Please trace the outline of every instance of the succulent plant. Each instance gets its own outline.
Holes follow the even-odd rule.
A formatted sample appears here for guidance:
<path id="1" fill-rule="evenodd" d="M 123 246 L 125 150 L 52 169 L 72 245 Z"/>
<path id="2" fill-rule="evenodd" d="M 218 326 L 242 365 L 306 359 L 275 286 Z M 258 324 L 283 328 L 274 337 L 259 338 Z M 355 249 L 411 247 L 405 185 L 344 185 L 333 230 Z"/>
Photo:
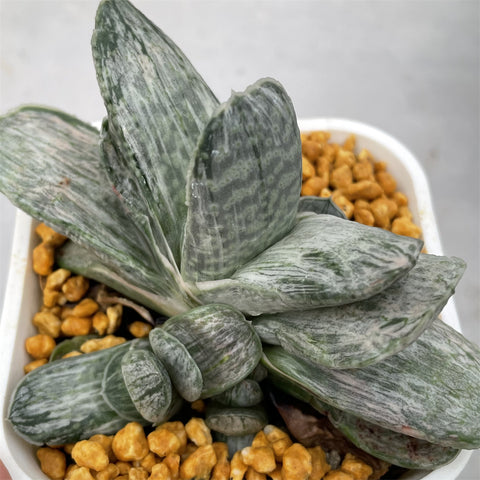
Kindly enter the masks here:
<path id="1" fill-rule="evenodd" d="M 231 405 L 221 410 L 212 399 L 211 422 L 222 433 L 248 434 L 263 423 L 266 413 L 249 404 L 250 392 L 260 400 L 257 387 L 241 385 L 262 359 L 271 379 L 287 391 L 323 410 L 362 448 L 390 462 L 415 468 L 435 467 L 453 458 L 459 448 L 480 448 L 480 350 L 436 318 L 452 293 L 466 266 L 461 259 L 422 254 L 422 242 L 346 220 L 330 201 L 301 197 L 301 142 L 293 104 L 279 81 L 263 78 L 221 104 L 179 48 L 127 0 L 103 0 L 98 9 L 92 47 L 97 77 L 107 112 L 100 131 L 66 113 L 44 107 L 24 106 L 0 118 L 0 189 L 14 204 L 71 239 L 58 256 L 59 265 L 99 281 L 170 319 L 152 331 L 150 342 L 138 341 L 81 357 L 55 361 L 30 373 L 17 386 L 8 415 L 16 431 L 33 443 L 68 443 L 95 433 L 111 433 L 130 420 L 157 423 L 174 414 L 183 399 L 212 398 L 216 401 L 246 394 L 246 406 Z M 422 442 L 422 459 L 406 458 L 407 441 Z M 437 455 L 429 463 L 424 460 L 433 451 Z M 392 441 L 403 447 L 393 452 Z"/>

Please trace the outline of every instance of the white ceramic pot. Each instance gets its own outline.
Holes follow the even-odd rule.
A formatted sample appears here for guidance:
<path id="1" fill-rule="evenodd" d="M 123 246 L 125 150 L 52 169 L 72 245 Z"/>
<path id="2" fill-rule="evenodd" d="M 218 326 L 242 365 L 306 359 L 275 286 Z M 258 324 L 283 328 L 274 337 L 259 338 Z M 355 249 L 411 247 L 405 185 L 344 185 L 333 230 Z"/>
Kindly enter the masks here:
<path id="1" fill-rule="evenodd" d="M 34 233 L 35 221 L 18 210 L 13 241 L 13 246 L 5 300 L 0 325 L 0 406 L 2 414 L 2 420 L 0 424 L 0 458 L 6 466 L 14 480 L 48 479 L 40 470 L 35 454 L 35 447 L 28 444 L 14 432 L 9 423 L 5 420 L 10 397 L 17 383 L 24 374 L 23 367 L 30 359 L 24 348 L 24 342 L 27 337 L 36 333 L 31 321 L 41 302 L 41 294 L 38 280 L 31 267 L 32 259 L 32 249 L 39 242 Z M 386 161 L 388 165 L 388 169 L 397 180 L 398 188 L 407 195 L 415 222 L 422 227 L 426 250 L 430 253 L 442 255 L 442 251 L 426 177 L 418 162 L 410 152 L 394 138 L 379 130 L 360 122 L 338 119 L 314 119 L 300 120 L 299 124 L 301 131 L 325 130 L 331 132 L 333 142 L 343 142 L 351 132 L 355 134 L 358 148 L 368 148 L 376 159 Z M 454 480 L 462 470 L 470 457 L 470 451 L 462 451 L 458 457 L 448 465 L 432 472 L 424 471 L 411 471 L 402 476 L 402 480 Z M 442 312 L 442 319 L 451 326 L 460 331 L 459 323 L 453 300 L 451 299 Z"/>

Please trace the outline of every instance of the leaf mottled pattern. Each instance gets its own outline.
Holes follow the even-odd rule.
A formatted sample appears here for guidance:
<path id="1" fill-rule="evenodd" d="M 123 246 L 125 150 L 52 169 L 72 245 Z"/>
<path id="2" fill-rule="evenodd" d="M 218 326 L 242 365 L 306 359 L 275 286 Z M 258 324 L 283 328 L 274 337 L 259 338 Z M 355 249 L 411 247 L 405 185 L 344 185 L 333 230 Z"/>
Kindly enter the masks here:
<path id="1" fill-rule="evenodd" d="M 228 305 L 216 304 L 211 304 L 198 307 L 186 313 L 169 318 L 161 327 L 166 331 L 177 338 L 186 348 L 200 369 L 203 379 L 202 399 L 213 396 L 226 390 L 242 380 L 254 370 L 261 357 L 261 342 L 252 326 L 239 311 Z"/>
<path id="2" fill-rule="evenodd" d="M 94 33 L 92 39 L 92 50 L 98 81 L 108 114 L 110 136 L 120 155 L 116 156 L 117 165 L 111 165 L 113 172 L 112 179 L 117 181 L 116 186 L 123 197 L 135 202 L 134 196 L 140 193 L 143 205 L 142 211 L 155 225 L 154 231 L 161 230 L 170 248 L 173 259 L 179 265 L 181 240 L 187 210 L 185 200 L 186 173 L 198 138 L 218 102 L 214 95 L 180 49 L 170 39 L 127 0 L 104 0 L 98 8 Z M 117 182 L 123 171 L 130 182 Z"/>
<path id="3" fill-rule="evenodd" d="M 213 281 L 197 282 L 199 298 L 204 302 L 219 302 L 231 304 L 245 313 L 253 315 L 347 304 L 370 297 L 380 292 L 407 273 L 415 265 L 422 246 L 422 241 L 345 220 L 328 214 L 301 213 L 293 229 L 280 240 L 240 268 L 228 279 Z"/>
<path id="4" fill-rule="evenodd" d="M 134 341 L 84 355 L 54 361 L 34 370 L 20 381 L 13 394 L 7 417 L 16 432 L 30 443 L 40 445 L 44 443 L 55 445 L 70 443 L 86 438 L 98 433 L 107 434 L 114 434 L 129 421 L 122 417 L 105 401 L 102 390 L 105 369 L 109 361 L 120 352 L 126 352 L 134 348 L 144 348 L 144 342 Z"/>
<path id="5" fill-rule="evenodd" d="M 480 358 L 480 348 L 467 340 L 459 333 L 438 319 L 416 341 L 400 352 L 373 365 L 355 369 L 332 369 L 313 364 L 290 354 L 278 346 L 264 348 L 264 365 L 275 373 L 286 377 L 323 402 L 381 427 L 444 446 L 459 449 L 472 449 L 480 447 Z"/>
<path id="6" fill-rule="evenodd" d="M 261 315 L 253 320 L 253 324 L 263 341 L 279 344 L 291 353 L 316 363 L 332 368 L 357 368 L 372 364 L 398 352 L 417 339 L 433 322 L 445 305 L 452 294 L 465 269 L 465 262 L 457 258 L 421 254 L 415 266 L 404 276 L 382 292 L 367 299 L 346 305 L 308 310 Z"/>
<path id="7" fill-rule="evenodd" d="M 398 466 L 411 469 L 434 469 L 449 463 L 456 458 L 460 450 L 450 447 L 439 445 L 386 429 L 347 413 L 336 409 L 331 409 L 328 415 L 331 422 L 354 444 L 371 455 Z"/>
<path id="8" fill-rule="evenodd" d="M 75 259 L 74 263 L 81 264 L 94 259 L 112 277 L 118 278 L 118 282 L 133 285 L 147 296 L 154 296 L 157 308 L 170 314 L 186 310 L 193 305 L 193 301 L 179 285 L 183 283 L 179 273 L 165 256 L 160 255 L 148 232 L 138 219 L 132 216 L 128 206 L 112 185 L 106 174 L 99 145 L 99 132 L 94 127 L 63 112 L 43 107 L 24 106 L 0 118 L 0 189 L 14 205 L 63 234 L 84 248 L 85 255 Z"/>
<path id="9" fill-rule="evenodd" d="M 182 274 L 187 280 L 200 281 L 228 278 L 238 268 L 281 238 L 293 227 L 298 206 L 301 184 L 301 143 L 295 113 L 290 99 L 280 84 L 272 79 L 261 79 L 242 93 L 234 93 L 230 99 L 215 111 L 201 136 L 187 184 L 188 212 L 182 254 Z"/>
<path id="10" fill-rule="evenodd" d="M 161 361 L 153 352 L 145 350 L 130 350 L 121 358 L 121 370 L 125 384 L 127 390 L 135 407 L 143 418 L 153 423 L 159 423 L 167 419 L 172 402 L 174 398 L 172 386 L 170 378 L 165 367 Z"/>
<path id="11" fill-rule="evenodd" d="M 98 130 L 70 115 L 51 109 L 27 105 L 0 118 L 0 189 L 12 203 L 35 218 L 46 223 L 60 233 L 96 252 L 111 269 L 127 272 L 139 285 L 148 286 L 154 274 L 147 260 L 149 249 L 140 232 L 131 221 L 122 202 L 111 187 L 101 165 Z"/>

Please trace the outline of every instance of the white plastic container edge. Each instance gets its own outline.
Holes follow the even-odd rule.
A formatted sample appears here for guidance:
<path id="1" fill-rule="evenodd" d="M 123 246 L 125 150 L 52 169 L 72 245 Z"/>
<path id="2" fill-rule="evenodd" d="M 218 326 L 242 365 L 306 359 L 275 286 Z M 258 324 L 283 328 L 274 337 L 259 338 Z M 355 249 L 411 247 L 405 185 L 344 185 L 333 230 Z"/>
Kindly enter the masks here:
<path id="1" fill-rule="evenodd" d="M 31 268 L 32 249 L 38 241 L 33 231 L 35 222 L 23 212 L 17 211 L 12 251 L 3 310 L 0 325 L 0 409 L 2 417 L 0 424 L 0 458 L 8 470 L 13 480 L 48 480 L 39 467 L 35 454 L 36 448 L 26 442 L 15 433 L 6 419 L 9 400 L 15 386 L 23 374 L 23 366 L 30 361 L 24 347 L 24 342 L 27 337 L 36 333 L 31 321 L 41 302 L 40 290 L 37 278 Z M 356 144 L 358 149 L 367 148 L 376 159 L 385 161 L 389 172 L 394 176 L 401 191 L 406 194 L 416 223 L 421 226 L 426 249 L 429 253 L 441 255 L 442 250 L 428 185 L 425 175 L 418 161 L 399 141 L 381 130 L 357 121 L 331 118 L 312 118 L 298 121 L 300 130 L 304 132 L 319 130 L 329 131 L 333 142 L 341 143 L 352 133 L 356 135 Z M 464 449 L 452 463 L 432 472 L 422 471 L 411 471 L 402 476 L 402 480 L 453 480 L 462 472 L 472 452 Z M 442 319 L 451 326 L 460 331 L 460 325 L 452 297 L 442 312 Z"/>

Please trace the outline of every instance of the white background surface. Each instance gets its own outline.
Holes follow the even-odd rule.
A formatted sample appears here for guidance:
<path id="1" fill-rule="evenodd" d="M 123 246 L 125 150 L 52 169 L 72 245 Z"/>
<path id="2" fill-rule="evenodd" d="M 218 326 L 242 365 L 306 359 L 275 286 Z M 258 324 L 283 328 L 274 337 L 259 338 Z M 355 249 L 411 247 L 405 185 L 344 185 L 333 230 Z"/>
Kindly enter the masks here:
<path id="1" fill-rule="evenodd" d="M 292 98 L 298 117 L 331 116 L 349 118 L 369 123 L 388 132 L 404 143 L 419 159 L 429 179 L 439 228 L 445 254 L 459 256 L 467 261 L 468 268 L 457 289 L 456 303 L 464 335 L 480 345 L 479 228 L 479 121 L 480 3 L 476 1 L 448 0 L 318 1 L 138 1 L 133 2 L 181 47 L 220 99 L 227 100 L 231 90 L 242 90 L 262 76 L 271 76 L 281 81 Z M 105 112 L 96 82 L 90 49 L 90 41 L 97 1 L 85 0 L 0 0 L 0 114 L 20 104 L 35 103 L 57 107 L 88 121 L 101 119 Z M 3 300 L 13 228 L 14 209 L 0 193 L 0 308 Z M 480 480 L 480 456 L 477 451 L 460 480 Z"/>

